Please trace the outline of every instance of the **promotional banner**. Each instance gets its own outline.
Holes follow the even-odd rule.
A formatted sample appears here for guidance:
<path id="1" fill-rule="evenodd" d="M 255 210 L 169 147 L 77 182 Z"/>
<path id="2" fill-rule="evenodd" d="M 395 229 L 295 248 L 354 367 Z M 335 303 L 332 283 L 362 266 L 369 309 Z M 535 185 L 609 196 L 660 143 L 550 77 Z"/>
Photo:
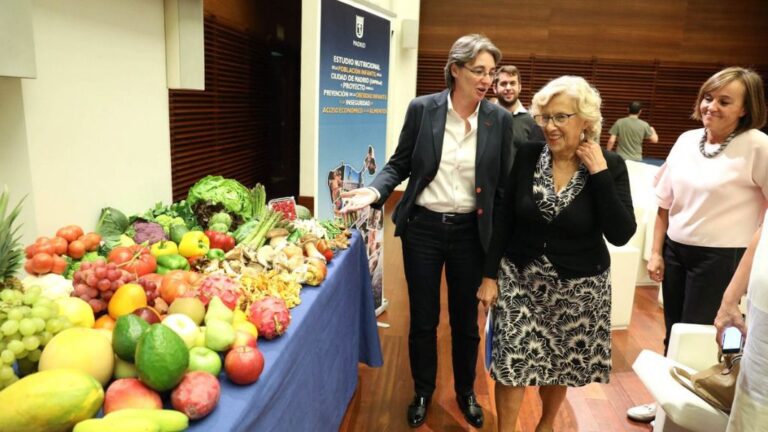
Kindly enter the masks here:
<path id="1" fill-rule="evenodd" d="M 339 217 L 344 204 L 340 192 L 368 185 L 383 165 L 386 147 L 387 100 L 390 38 L 390 21 L 386 18 L 337 0 L 323 0 L 321 5 L 319 91 L 318 150 L 316 217 L 322 219 Z M 351 216 L 350 223 L 360 230 L 366 242 L 376 309 L 379 313 L 385 304 L 382 291 L 382 266 L 383 215 L 381 210 L 366 209 Z"/>

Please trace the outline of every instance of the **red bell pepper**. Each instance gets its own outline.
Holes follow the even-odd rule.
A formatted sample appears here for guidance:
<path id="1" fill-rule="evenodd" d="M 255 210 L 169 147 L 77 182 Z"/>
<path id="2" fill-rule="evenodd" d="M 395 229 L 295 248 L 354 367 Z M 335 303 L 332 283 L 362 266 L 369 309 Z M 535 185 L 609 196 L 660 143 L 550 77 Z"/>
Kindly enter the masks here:
<path id="1" fill-rule="evenodd" d="M 234 248 L 235 246 L 235 238 L 225 233 L 214 231 L 209 230 L 204 233 L 210 240 L 210 249 L 220 249 L 226 252 Z"/>

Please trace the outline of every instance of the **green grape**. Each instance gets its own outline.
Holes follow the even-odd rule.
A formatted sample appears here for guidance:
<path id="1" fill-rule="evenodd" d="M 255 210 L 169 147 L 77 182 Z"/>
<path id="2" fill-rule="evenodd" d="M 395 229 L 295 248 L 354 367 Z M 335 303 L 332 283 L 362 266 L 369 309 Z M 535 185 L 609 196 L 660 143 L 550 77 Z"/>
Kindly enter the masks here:
<path id="1" fill-rule="evenodd" d="M 16 333 L 19 329 L 19 321 L 13 320 L 8 320 L 3 323 L 0 327 L 0 332 L 6 336 L 10 336 Z"/>
<path id="2" fill-rule="evenodd" d="M 32 351 L 28 354 L 27 359 L 32 362 L 36 363 L 38 362 L 40 358 L 42 353 L 40 349 L 39 348 Z"/>
<path id="3" fill-rule="evenodd" d="M 31 315 L 31 307 L 26 305 L 21 305 L 23 306 L 19 306 L 20 308 L 23 312 L 24 313 L 24 317 L 27 317 Z"/>
<path id="4" fill-rule="evenodd" d="M 18 356 L 25 351 L 25 348 L 23 342 L 15 339 L 8 342 L 7 349 L 11 351 L 14 355 Z"/>
<path id="5" fill-rule="evenodd" d="M 42 293 L 42 289 L 41 287 L 37 285 L 32 285 L 34 286 L 29 287 L 26 291 L 27 294 L 32 293 L 37 296 L 40 296 Z"/>
<path id="6" fill-rule="evenodd" d="M 11 366 L 5 365 L 1 366 L 0 367 L 0 381 L 5 382 L 7 382 L 11 380 L 15 375 L 14 371 Z"/>
<path id="7" fill-rule="evenodd" d="M 32 309 L 31 315 L 35 318 L 39 318 L 43 320 L 48 320 L 52 315 L 52 314 L 51 310 L 47 307 L 40 306 L 39 304 L 36 304 Z"/>
<path id="8" fill-rule="evenodd" d="M 14 295 L 15 290 L 11 289 L 8 289 L 0 291 L 0 300 L 3 302 L 10 304 L 14 302 L 15 298 L 15 293 Z"/>
<path id="9" fill-rule="evenodd" d="M 8 319 L 11 320 L 19 321 L 24 318 L 24 311 L 23 309 L 19 307 L 15 307 L 8 312 Z"/>
<path id="10" fill-rule="evenodd" d="M 40 345 L 40 339 L 36 336 L 25 336 L 22 340 L 24 346 L 27 351 L 30 352 L 36 350 Z"/>
<path id="11" fill-rule="evenodd" d="M 15 356 L 13 352 L 8 349 L 6 349 L 1 352 L 0 353 L 0 363 L 3 363 L 7 365 L 12 365 L 15 361 Z"/>
<path id="12" fill-rule="evenodd" d="M 34 317 L 32 318 L 31 319 L 36 327 L 36 333 L 40 333 L 41 332 L 45 329 L 46 325 L 46 321 L 45 320 L 41 318 Z"/>
<path id="13" fill-rule="evenodd" d="M 45 330 L 38 334 L 38 336 L 41 341 L 41 345 L 45 345 L 52 339 L 53 335 L 52 333 L 46 330 Z"/>
<path id="14" fill-rule="evenodd" d="M 37 306 L 46 308 L 50 308 L 53 301 L 47 297 L 43 297 L 41 296 L 35 304 L 34 306 Z"/>
<path id="15" fill-rule="evenodd" d="M 22 336 L 31 336 L 37 332 L 37 327 L 33 319 L 27 318 L 23 318 L 19 323 L 19 331 Z"/>
<path id="16" fill-rule="evenodd" d="M 39 293 L 31 292 L 32 291 L 25 293 L 22 298 L 22 302 L 26 305 L 33 305 L 39 299 L 40 295 Z"/>

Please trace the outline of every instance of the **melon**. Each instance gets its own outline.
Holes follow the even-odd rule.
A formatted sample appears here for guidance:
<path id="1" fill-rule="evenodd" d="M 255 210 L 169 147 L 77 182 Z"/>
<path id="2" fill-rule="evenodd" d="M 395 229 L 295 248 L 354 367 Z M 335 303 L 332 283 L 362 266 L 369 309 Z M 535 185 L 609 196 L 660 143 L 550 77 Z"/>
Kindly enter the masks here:
<path id="1" fill-rule="evenodd" d="M 92 376 L 103 385 L 107 384 L 112 377 L 114 365 L 114 354 L 110 341 L 98 330 L 80 327 L 75 327 L 65 330 L 54 336 L 44 348 L 39 361 L 39 371 L 68 368 L 79 370 Z"/>

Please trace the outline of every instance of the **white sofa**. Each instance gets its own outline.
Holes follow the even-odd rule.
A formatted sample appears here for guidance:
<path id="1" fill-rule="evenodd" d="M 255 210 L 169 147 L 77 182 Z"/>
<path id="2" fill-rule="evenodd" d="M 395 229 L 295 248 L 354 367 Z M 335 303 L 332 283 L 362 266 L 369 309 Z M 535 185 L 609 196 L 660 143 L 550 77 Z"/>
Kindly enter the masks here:
<path id="1" fill-rule="evenodd" d="M 673 325 L 667 357 L 664 357 L 657 353 L 649 350 L 643 350 L 633 364 L 633 369 L 658 403 L 658 408 L 654 432 L 722 432 L 727 428 L 728 416 L 710 405 L 674 380 L 669 372 L 671 366 L 681 366 L 693 372 L 708 368 L 718 361 L 718 348 L 715 338 L 716 330 L 712 325 L 681 324 Z"/>

